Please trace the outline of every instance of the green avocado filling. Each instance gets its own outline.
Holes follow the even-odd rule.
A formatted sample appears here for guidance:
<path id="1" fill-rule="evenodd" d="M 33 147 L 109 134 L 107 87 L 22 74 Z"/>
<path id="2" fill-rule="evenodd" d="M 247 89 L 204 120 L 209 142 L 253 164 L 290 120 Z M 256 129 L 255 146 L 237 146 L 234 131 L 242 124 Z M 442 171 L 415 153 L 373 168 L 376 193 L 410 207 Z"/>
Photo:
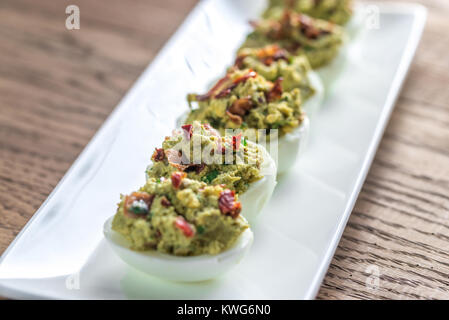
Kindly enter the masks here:
<path id="1" fill-rule="evenodd" d="M 230 72 L 223 78 L 207 93 L 203 95 L 193 94 L 188 94 L 188 100 L 191 110 L 185 122 L 201 121 L 203 123 L 209 123 L 223 135 L 226 128 L 247 130 L 262 129 L 278 129 L 278 136 L 281 137 L 297 128 L 302 122 L 305 115 L 301 107 L 302 100 L 300 90 L 296 88 L 290 91 L 283 91 L 282 86 L 283 79 L 279 78 L 274 84 L 250 69 L 236 70 Z"/>
<path id="2" fill-rule="evenodd" d="M 214 185 L 223 185 L 239 194 L 245 192 L 250 184 L 262 178 L 260 168 L 263 161 L 262 155 L 257 144 L 247 143 L 240 135 L 232 136 L 221 136 L 217 131 L 207 124 L 201 124 L 197 121 L 192 121 L 193 125 L 185 125 L 182 130 L 175 131 L 172 136 L 166 138 L 162 144 L 162 148 L 157 148 L 152 157 L 153 164 L 147 169 L 147 176 L 153 178 L 163 177 L 168 178 L 174 171 L 182 171 L 186 173 L 188 178 Z"/>
<path id="3" fill-rule="evenodd" d="M 180 179 L 179 184 L 173 182 L 173 178 L 164 180 L 158 183 L 154 178 L 148 179 L 144 187 L 128 196 L 123 196 L 112 222 L 112 229 L 126 238 L 131 244 L 132 249 L 141 251 L 146 250 L 156 250 L 162 253 L 172 254 L 182 256 L 191 256 L 205 254 L 217 254 L 230 248 L 249 225 L 240 215 L 241 206 L 233 192 L 219 185 L 211 186 L 202 182 L 188 179 L 181 172 L 173 173 Z M 146 209 L 135 212 L 132 206 L 137 202 L 146 203 Z"/>
<path id="4" fill-rule="evenodd" d="M 282 90 L 289 91 L 298 88 L 304 101 L 311 97 L 316 92 L 309 81 L 308 74 L 311 69 L 309 61 L 304 55 L 292 56 L 285 50 L 276 45 L 268 45 L 262 48 L 243 48 L 238 52 L 235 67 L 242 69 L 251 69 L 255 71 L 261 76 L 270 81 L 275 82 L 277 79 L 282 78 Z"/>
<path id="5" fill-rule="evenodd" d="M 280 18 L 261 20 L 254 23 L 256 29 L 250 33 L 241 48 L 260 48 L 270 44 L 275 44 L 288 51 L 294 56 L 304 54 L 308 59 L 313 69 L 321 67 L 328 64 L 336 57 L 343 42 L 344 34 L 342 27 L 326 21 L 312 18 L 303 14 L 296 13 L 292 11 L 284 11 Z"/>
<path id="6" fill-rule="evenodd" d="M 341 25 L 345 24 L 350 20 L 352 13 L 353 0 L 270 0 L 269 6 L 264 15 L 265 18 L 279 18 L 286 8 L 308 15 L 312 17 L 324 20 Z"/>

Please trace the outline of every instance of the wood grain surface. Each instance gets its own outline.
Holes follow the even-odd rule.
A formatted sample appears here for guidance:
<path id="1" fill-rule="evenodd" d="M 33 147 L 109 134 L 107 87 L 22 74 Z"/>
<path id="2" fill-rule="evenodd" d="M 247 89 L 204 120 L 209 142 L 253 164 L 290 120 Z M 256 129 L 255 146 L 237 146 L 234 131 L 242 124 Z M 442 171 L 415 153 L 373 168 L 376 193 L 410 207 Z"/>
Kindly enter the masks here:
<path id="1" fill-rule="evenodd" d="M 0 253 L 2 253 L 50 193 L 105 119 L 195 4 L 197 0 L 75 0 L 71 1 L 37 0 L 0 0 Z M 449 32 L 449 0 L 421 0 L 429 9 L 428 21 L 420 47 L 373 164 L 318 296 L 320 299 L 449 299 Z M 79 5 L 81 12 L 81 30 L 69 31 L 65 28 L 65 7 L 70 4 Z M 379 272 L 379 283 L 372 281 L 373 272 Z"/>

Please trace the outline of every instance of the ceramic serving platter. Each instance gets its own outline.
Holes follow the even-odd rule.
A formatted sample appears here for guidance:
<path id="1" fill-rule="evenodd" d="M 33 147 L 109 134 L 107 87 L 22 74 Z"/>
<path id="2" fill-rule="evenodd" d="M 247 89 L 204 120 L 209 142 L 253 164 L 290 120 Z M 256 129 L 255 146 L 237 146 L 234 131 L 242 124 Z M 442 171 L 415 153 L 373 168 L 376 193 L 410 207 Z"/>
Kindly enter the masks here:
<path id="1" fill-rule="evenodd" d="M 202 92 L 232 63 L 236 50 L 250 29 L 247 21 L 258 16 L 265 6 L 264 0 L 206 0 L 201 1 L 114 111 L 52 193 L 0 259 L 0 295 L 13 298 L 108 299 L 314 299 L 328 267 L 371 163 L 419 41 L 426 18 L 426 10 L 419 5 L 389 3 L 363 3 L 356 11 L 366 10 L 379 16 L 360 35 L 348 43 L 347 61 L 336 81 L 332 85 L 321 108 L 312 119 L 308 146 L 289 174 L 280 177 L 274 195 L 253 228 L 255 240 L 252 248 L 243 261 L 228 273 L 215 280 L 191 284 L 164 281 L 141 273 L 124 264 L 109 248 L 103 237 L 103 222 L 115 212 L 120 193 L 127 193 L 144 184 L 144 171 L 154 148 L 174 129 L 176 117 L 188 108 L 184 98 L 188 92 Z"/>

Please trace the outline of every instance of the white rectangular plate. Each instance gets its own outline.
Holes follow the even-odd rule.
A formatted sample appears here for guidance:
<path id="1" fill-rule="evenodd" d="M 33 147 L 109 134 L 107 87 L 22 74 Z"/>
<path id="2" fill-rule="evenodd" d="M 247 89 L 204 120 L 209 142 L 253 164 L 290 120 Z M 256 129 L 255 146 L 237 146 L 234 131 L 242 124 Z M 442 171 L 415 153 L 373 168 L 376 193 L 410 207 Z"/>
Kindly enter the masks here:
<path id="1" fill-rule="evenodd" d="M 185 97 L 188 92 L 201 92 L 232 63 L 236 49 L 249 31 L 248 19 L 257 17 L 263 7 L 263 0 L 205 0 L 199 4 L 111 115 L 53 192 L 2 256 L 0 263 L 0 295 L 15 298 L 74 298 L 211 299 L 314 299 L 331 260 L 370 165 L 419 41 L 426 18 L 426 11 L 422 6 L 390 3 L 374 3 L 380 11 L 379 28 L 367 31 L 349 50 L 349 61 L 321 109 L 313 120 L 308 148 L 290 173 L 280 179 L 272 199 L 254 229 L 255 242 L 248 256 L 231 272 L 216 280 L 194 284 L 171 283 L 152 278 L 130 268 L 113 254 L 103 239 L 102 226 L 105 219 L 114 214 L 120 193 L 129 192 L 144 184 L 144 171 L 154 149 L 174 127 L 175 117 L 187 109 Z"/>

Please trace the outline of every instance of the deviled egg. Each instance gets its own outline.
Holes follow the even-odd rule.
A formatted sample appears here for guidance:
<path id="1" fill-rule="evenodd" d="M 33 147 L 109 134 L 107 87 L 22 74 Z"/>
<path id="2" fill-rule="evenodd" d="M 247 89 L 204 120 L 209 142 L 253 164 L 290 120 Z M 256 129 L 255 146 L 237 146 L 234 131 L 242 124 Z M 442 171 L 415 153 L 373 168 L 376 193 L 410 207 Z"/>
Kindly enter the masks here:
<path id="1" fill-rule="evenodd" d="M 353 15 L 353 0 L 328 0 L 324 1 L 304 0 L 270 0 L 268 8 L 263 14 L 264 18 L 279 18 L 283 13 L 286 8 L 298 12 L 308 15 L 314 18 L 325 20 L 340 25 L 346 25 L 351 19 Z"/>
<path id="2" fill-rule="evenodd" d="M 116 215 L 107 220 L 104 226 L 104 234 L 113 251 L 127 263 L 141 271 L 167 280 L 184 281 L 201 281 L 216 277 L 232 268 L 241 260 L 252 244 L 253 235 L 246 220 L 240 214 L 242 207 L 235 192 L 220 185 L 211 185 L 187 178 L 186 172 L 173 172 L 170 178 L 150 178 L 145 185 L 138 191 L 122 197 Z"/>
<path id="3" fill-rule="evenodd" d="M 269 44 L 276 44 L 280 47 L 287 50 L 293 55 L 305 55 L 309 61 L 312 68 L 317 71 L 326 86 L 332 83 L 336 76 L 340 73 L 347 55 L 342 53 L 342 49 L 347 37 L 342 27 L 333 23 L 323 20 L 312 18 L 306 15 L 294 12 L 295 11 L 285 10 L 280 18 L 272 19 L 268 19 L 252 22 L 255 28 L 253 32 L 249 34 L 241 48 L 259 48 Z"/>
<path id="4" fill-rule="evenodd" d="M 242 214 L 250 223 L 254 223 L 257 217 L 271 196 L 276 184 L 276 164 L 264 147 L 248 140 L 239 133 L 228 136 L 221 136 L 219 132 L 207 124 L 202 124 L 195 120 L 191 124 L 183 125 L 181 130 L 175 130 L 171 136 L 165 138 L 160 149 L 156 148 L 152 156 L 152 163 L 148 167 L 146 173 L 148 178 L 170 177 L 173 172 L 180 171 L 185 172 L 188 178 L 204 182 L 211 185 L 221 185 L 235 192 L 241 197 L 242 209 Z"/>
<path id="5" fill-rule="evenodd" d="M 363 30 L 364 14 L 363 10 L 360 7 L 356 9 L 352 0 L 329 0 L 323 1 L 301 0 L 270 0 L 268 7 L 262 16 L 267 19 L 277 19 L 281 17 L 285 9 L 292 10 L 299 13 L 305 14 L 311 17 L 332 22 L 345 28 L 350 40 L 354 40 L 359 35 L 361 30 Z"/>
<path id="6" fill-rule="evenodd" d="M 293 56 L 287 50 L 280 48 L 277 44 L 273 44 L 260 48 L 243 48 L 238 52 L 233 68 L 244 69 L 252 69 L 267 80 L 274 82 L 281 77 L 283 80 L 281 84 L 283 91 L 290 91 L 297 88 L 301 91 L 302 107 L 309 118 L 319 109 L 322 103 L 324 95 L 324 88 L 320 78 L 311 68 L 309 61 L 305 55 Z"/>
<path id="7" fill-rule="evenodd" d="M 204 95 L 188 94 L 188 100 L 191 109 L 187 117 L 183 116 L 179 119 L 185 123 L 196 121 L 208 123 L 223 134 L 228 129 L 240 129 L 247 140 L 266 145 L 267 150 L 276 162 L 278 173 L 283 173 L 290 168 L 283 165 L 292 161 L 282 161 L 288 158 L 296 159 L 298 153 L 306 142 L 307 132 L 309 128 L 307 117 L 302 107 L 301 91 L 297 88 L 287 92 L 282 89 L 283 78 L 278 78 L 274 83 L 265 79 L 253 70 L 249 69 L 238 70 L 234 69 L 218 82 Z M 289 147 L 283 147 L 288 142 Z M 277 142 L 277 148 L 273 141 Z"/>

